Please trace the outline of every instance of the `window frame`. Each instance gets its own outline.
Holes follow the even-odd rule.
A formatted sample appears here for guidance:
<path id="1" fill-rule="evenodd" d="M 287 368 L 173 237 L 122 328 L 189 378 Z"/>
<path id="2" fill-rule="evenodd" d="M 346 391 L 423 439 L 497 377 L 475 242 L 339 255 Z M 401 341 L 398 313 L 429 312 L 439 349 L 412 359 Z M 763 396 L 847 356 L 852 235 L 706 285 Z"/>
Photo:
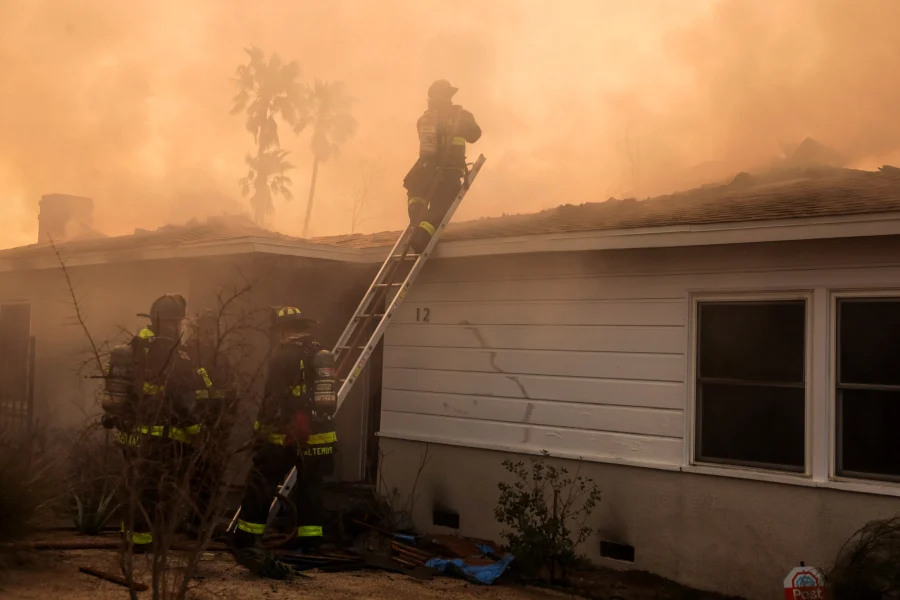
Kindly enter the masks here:
<path id="1" fill-rule="evenodd" d="M 686 413 L 686 441 L 685 456 L 686 464 L 690 469 L 737 473 L 768 475 L 779 478 L 798 480 L 811 479 L 813 471 L 813 455 L 814 437 L 813 414 L 814 362 L 813 345 L 815 306 L 813 290 L 783 291 L 773 291 L 722 293 L 690 293 L 690 320 L 687 357 L 689 366 L 687 383 L 688 403 Z M 761 465 L 742 464 L 729 462 L 711 462 L 699 460 L 697 456 L 697 444 L 699 433 L 698 416 L 699 321 L 699 308 L 701 303 L 777 302 L 782 301 L 803 301 L 805 310 L 804 329 L 804 365 L 803 369 L 804 387 L 804 463 L 801 471 L 771 468 Z"/>
<path id="2" fill-rule="evenodd" d="M 839 441 L 838 399 L 839 371 L 839 300 L 897 299 L 900 303 L 900 288 L 882 288 L 841 291 L 831 290 L 829 294 L 828 345 L 828 388 L 826 396 L 828 421 L 828 454 L 827 458 L 828 470 L 828 479 L 836 483 L 888 490 L 900 491 L 900 477 L 892 478 L 874 478 L 871 474 L 861 473 L 857 476 L 840 475 L 837 470 L 838 454 L 841 449 Z"/>

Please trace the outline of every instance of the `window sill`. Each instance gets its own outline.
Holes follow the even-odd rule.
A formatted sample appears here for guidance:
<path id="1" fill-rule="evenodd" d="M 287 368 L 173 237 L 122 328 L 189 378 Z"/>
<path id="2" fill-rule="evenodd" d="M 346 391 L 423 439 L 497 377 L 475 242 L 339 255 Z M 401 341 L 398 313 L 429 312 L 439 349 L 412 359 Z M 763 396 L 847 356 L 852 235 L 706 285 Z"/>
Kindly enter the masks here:
<path id="1" fill-rule="evenodd" d="M 900 484 L 886 482 L 864 481 L 856 481 L 842 479 L 838 480 L 830 480 L 816 483 L 818 487 L 858 493 L 889 496 L 900 497 Z"/>
<path id="2" fill-rule="evenodd" d="M 683 472 L 707 475 L 718 476 L 786 484 L 808 487 L 815 487 L 817 483 L 807 475 L 799 473 L 781 472 L 760 470 L 742 467 L 735 467 L 700 464 L 696 465 L 687 465 L 682 467 Z"/>
<path id="3" fill-rule="evenodd" d="M 814 480 L 809 475 L 772 472 L 745 468 L 704 465 L 687 465 L 682 467 L 682 472 L 704 475 L 727 477 L 806 487 L 829 489 L 854 493 L 900 497 L 900 484 L 881 482 L 838 480 Z"/>

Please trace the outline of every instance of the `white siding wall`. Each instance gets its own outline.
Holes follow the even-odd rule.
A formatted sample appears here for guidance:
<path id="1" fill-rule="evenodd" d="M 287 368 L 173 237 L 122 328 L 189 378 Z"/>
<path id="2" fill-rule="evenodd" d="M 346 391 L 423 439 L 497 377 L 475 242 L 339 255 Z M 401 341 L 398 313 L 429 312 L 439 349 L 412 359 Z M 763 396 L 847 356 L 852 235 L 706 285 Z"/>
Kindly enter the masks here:
<path id="1" fill-rule="evenodd" d="M 672 466 L 680 464 L 682 449 L 687 308 L 684 287 L 647 279 L 569 276 L 528 269 L 534 258 L 515 257 L 504 265 L 461 274 L 467 280 L 455 281 L 452 266 L 435 260 L 412 290 L 385 337 L 381 435 L 534 452 L 546 449 L 554 454 Z M 428 308 L 429 322 L 416 322 Z"/>
<path id="2" fill-rule="evenodd" d="M 880 238 L 715 247 L 551 254 L 436 260 L 426 267 L 385 336 L 381 436 L 532 453 L 545 449 L 556 455 L 675 469 L 685 464 L 685 411 L 688 407 L 690 294 L 700 292 L 820 291 L 813 312 L 828 310 L 824 290 L 900 286 L 900 242 L 892 238 Z M 429 322 L 416 321 L 428 310 Z M 815 353 L 823 362 L 827 359 L 818 347 Z M 824 343 L 824 332 L 817 333 L 817 343 Z"/>

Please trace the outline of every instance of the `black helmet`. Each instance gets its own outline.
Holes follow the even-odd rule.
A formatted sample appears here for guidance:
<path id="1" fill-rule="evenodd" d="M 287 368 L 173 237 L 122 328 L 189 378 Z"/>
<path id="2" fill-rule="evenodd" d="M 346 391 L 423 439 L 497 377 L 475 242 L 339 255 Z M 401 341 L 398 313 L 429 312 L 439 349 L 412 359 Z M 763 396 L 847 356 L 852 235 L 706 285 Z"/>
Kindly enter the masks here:
<path id="1" fill-rule="evenodd" d="M 318 321 L 304 316 L 298 308 L 289 306 L 282 306 L 280 307 L 273 307 L 272 312 L 272 329 L 277 329 L 289 325 L 298 325 L 308 327 L 312 324 Z"/>
<path id="2" fill-rule="evenodd" d="M 180 320 L 186 318 L 186 299 L 180 294 L 165 294 L 154 301 L 151 305 L 149 315 L 138 315 L 141 316 L 149 316 L 153 322 L 158 322 L 161 320 Z"/>
<path id="3" fill-rule="evenodd" d="M 458 88 L 454 87 L 445 79 L 441 79 L 432 83 L 428 90 L 428 98 L 431 99 L 450 100 L 458 90 Z"/>

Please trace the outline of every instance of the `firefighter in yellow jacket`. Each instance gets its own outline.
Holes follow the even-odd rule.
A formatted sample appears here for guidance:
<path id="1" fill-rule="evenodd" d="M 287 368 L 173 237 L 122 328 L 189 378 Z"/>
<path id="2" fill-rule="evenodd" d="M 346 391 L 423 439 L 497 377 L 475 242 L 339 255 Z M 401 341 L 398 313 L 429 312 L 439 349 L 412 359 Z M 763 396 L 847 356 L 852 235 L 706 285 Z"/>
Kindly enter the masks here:
<path id="1" fill-rule="evenodd" d="M 293 547 L 308 550 L 321 543 L 325 516 L 322 495 L 323 479 L 332 474 L 334 467 L 334 452 L 337 439 L 331 415 L 317 410 L 314 401 L 316 378 L 315 362 L 318 354 L 328 353 L 310 338 L 309 328 L 314 321 L 304 316 L 298 308 L 281 307 L 274 310 L 272 327 L 278 337 L 278 344 L 269 361 L 263 401 L 254 429 L 257 435 L 253 464 L 246 486 L 234 540 L 237 551 L 257 546 L 265 530 L 270 507 L 278 486 L 293 467 L 297 467 L 297 481 L 292 492 L 297 511 L 298 527 Z"/>
<path id="2" fill-rule="evenodd" d="M 453 103 L 452 98 L 458 90 L 444 79 L 433 82 L 428 91 L 428 108 L 416 123 L 419 142 L 419 158 L 403 181 L 408 193 L 408 211 L 411 225 L 416 227 L 411 242 L 412 249 L 417 252 L 423 251 L 461 189 L 466 171 L 466 144 L 478 142 L 482 132 L 472 113 Z"/>
<path id="3" fill-rule="evenodd" d="M 180 294 L 167 294 L 154 301 L 148 314 L 150 326 L 143 328 L 129 343 L 114 347 L 106 368 L 106 394 L 103 402 L 104 414 L 102 421 L 105 428 L 116 428 L 116 441 L 123 449 L 126 459 L 125 486 L 129 497 L 125 505 L 122 527 L 126 540 L 139 552 L 150 549 L 154 541 L 153 531 L 156 524 L 176 513 L 183 471 L 189 464 L 187 447 L 198 428 L 193 414 L 195 390 L 204 384 L 180 345 L 182 321 L 185 317 L 186 301 Z"/>

